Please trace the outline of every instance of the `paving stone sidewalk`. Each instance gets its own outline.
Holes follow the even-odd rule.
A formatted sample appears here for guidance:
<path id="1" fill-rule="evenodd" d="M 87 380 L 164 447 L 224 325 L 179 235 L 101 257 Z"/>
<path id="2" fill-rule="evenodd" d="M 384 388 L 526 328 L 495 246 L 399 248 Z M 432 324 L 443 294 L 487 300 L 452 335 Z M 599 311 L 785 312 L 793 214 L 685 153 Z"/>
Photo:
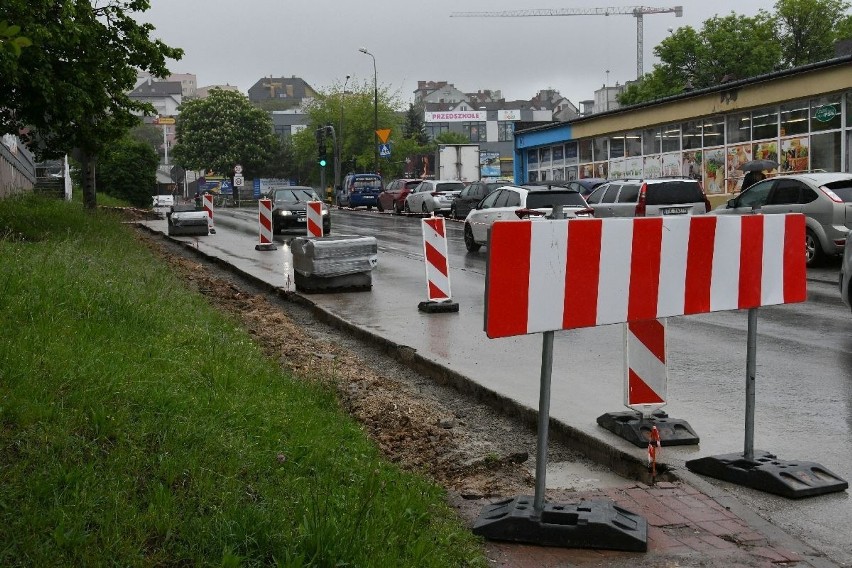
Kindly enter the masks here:
<path id="1" fill-rule="evenodd" d="M 622 507 L 645 518 L 648 525 L 648 551 L 643 553 L 536 546 L 516 543 L 487 542 L 487 552 L 492 566 L 510 568 L 555 568 L 583 566 L 634 567 L 640 566 L 681 567 L 690 566 L 713 567 L 767 567 L 828 565 L 824 558 L 815 564 L 771 537 L 701 491 L 683 482 L 661 482 L 652 486 L 636 483 L 621 487 L 583 492 L 547 491 L 547 501 L 554 503 L 577 503 L 584 500 L 609 500 Z M 455 498 L 454 503 L 464 517 L 472 522 L 489 501 L 481 500 L 464 502 Z"/>

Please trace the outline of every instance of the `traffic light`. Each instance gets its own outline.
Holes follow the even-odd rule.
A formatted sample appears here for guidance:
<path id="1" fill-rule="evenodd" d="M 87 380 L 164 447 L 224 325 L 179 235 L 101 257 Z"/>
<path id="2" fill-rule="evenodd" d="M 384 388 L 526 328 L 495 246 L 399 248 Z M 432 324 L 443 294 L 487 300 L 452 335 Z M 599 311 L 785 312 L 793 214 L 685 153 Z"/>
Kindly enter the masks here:
<path id="1" fill-rule="evenodd" d="M 326 139 L 325 141 L 326 127 L 321 127 L 316 129 L 316 135 L 318 154 L 318 162 L 321 168 L 327 166 L 326 151 Z"/>

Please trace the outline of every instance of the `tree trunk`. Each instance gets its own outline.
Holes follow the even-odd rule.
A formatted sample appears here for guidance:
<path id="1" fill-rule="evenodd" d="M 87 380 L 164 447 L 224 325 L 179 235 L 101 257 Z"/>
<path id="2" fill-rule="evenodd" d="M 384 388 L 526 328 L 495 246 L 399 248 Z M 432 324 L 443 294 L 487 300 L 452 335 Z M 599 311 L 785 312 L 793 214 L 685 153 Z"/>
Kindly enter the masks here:
<path id="1" fill-rule="evenodd" d="M 91 156 L 87 151 L 83 150 L 80 153 L 80 160 L 82 171 L 82 180 L 83 202 L 84 208 L 92 210 L 96 209 L 96 188 L 95 179 L 96 157 Z"/>

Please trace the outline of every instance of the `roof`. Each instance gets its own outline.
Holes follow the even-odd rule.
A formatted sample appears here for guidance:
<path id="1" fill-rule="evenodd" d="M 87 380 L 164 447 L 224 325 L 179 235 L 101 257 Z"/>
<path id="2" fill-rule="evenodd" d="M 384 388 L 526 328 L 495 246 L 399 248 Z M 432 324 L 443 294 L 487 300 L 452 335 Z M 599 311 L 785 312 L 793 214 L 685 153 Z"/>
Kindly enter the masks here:
<path id="1" fill-rule="evenodd" d="M 254 102 L 273 99 L 297 99 L 312 98 L 316 96 L 316 92 L 307 82 L 300 78 L 294 76 L 290 77 L 265 77 L 260 79 L 251 87 L 248 90 L 249 99 Z"/>
<path id="2" fill-rule="evenodd" d="M 805 65 L 784 70 L 772 72 L 740 80 L 730 81 L 709 87 L 689 91 L 671 96 L 622 107 L 612 110 L 579 117 L 565 122 L 559 122 L 558 126 L 570 125 L 597 119 L 606 116 L 611 116 L 655 106 L 668 104 L 672 102 L 701 97 L 709 94 L 726 92 L 747 86 L 752 86 L 760 83 L 836 66 L 852 63 L 852 54 Z M 555 127 L 551 122 L 545 125 L 537 125 L 521 130 L 516 128 L 516 133 L 542 131 Z"/>
<path id="3" fill-rule="evenodd" d="M 176 95 L 181 95 L 182 91 L 181 83 L 177 81 L 157 81 L 151 80 L 142 83 L 133 90 L 129 96 L 134 97 L 162 97 Z"/>

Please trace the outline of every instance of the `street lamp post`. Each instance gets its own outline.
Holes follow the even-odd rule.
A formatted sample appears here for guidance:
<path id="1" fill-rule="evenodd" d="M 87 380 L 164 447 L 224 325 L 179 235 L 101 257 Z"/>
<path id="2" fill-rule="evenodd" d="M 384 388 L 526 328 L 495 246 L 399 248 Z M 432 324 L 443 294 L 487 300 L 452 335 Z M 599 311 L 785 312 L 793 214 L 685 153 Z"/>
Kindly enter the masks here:
<path id="1" fill-rule="evenodd" d="M 341 161 L 342 157 L 343 133 L 343 124 L 344 104 L 346 92 L 346 86 L 351 75 L 346 75 L 346 76 L 341 95 L 340 108 L 340 113 L 339 126 L 337 136 L 335 170 L 335 197 L 341 184 L 342 170 L 342 165 Z"/>
<path id="2" fill-rule="evenodd" d="M 370 56 L 373 60 L 374 72 L 374 170 L 377 174 L 379 170 L 378 163 L 378 101 L 377 80 L 377 76 L 375 56 L 366 49 L 362 47 L 359 51 Z"/>

